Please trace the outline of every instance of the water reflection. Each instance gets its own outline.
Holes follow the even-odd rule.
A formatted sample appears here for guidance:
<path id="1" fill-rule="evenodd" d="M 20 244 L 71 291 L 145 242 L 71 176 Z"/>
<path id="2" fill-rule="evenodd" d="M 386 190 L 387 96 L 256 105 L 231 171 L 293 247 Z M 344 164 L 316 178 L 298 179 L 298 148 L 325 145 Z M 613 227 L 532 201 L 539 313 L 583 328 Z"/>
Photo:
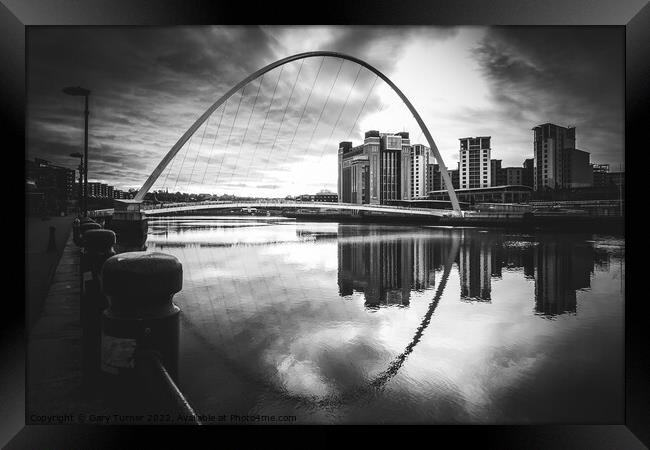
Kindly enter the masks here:
<path id="1" fill-rule="evenodd" d="M 356 291 L 364 294 L 366 308 L 386 306 L 408 306 L 411 292 L 431 289 L 435 284 L 435 273 L 441 270 L 449 248 L 449 238 L 456 237 L 460 239 L 460 247 L 456 261 L 460 277 L 460 301 L 491 303 L 492 279 L 502 279 L 503 270 L 521 272 L 525 278 L 534 280 L 534 310 L 541 316 L 551 317 L 560 314 L 577 312 L 576 291 L 590 288 L 590 279 L 594 269 L 608 270 L 610 254 L 602 249 L 598 249 L 584 236 L 513 236 L 488 234 L 476 229 L 438 230 L 414 234 L 390 232 L 378 227 L 357 227 L 349 225 L 338 225 L 338 278 L 339 296 L 349 296 Z"/>
<path id="2" fill-rule="evenodd" d="M 476 229 L 255 221 L 229 218 L 150 222 L 149 250 L 173 253 L 183 262 L 184 286 L 176 298 L 183 311 L 181 382 L 189 398 L 204 412 L 299 414 L 302 423 L 451 422 L 471 423 L 555 420 L 559 409 L 568 421 L 618 421 L 622 355 L 617 349 L 622 340 L 622 301 L 622 293 L 611 280 L 622 275 L 622 240 L 590 235 L 528 235 Z M 230 226 L 239 220 L 243 227 Z"/>

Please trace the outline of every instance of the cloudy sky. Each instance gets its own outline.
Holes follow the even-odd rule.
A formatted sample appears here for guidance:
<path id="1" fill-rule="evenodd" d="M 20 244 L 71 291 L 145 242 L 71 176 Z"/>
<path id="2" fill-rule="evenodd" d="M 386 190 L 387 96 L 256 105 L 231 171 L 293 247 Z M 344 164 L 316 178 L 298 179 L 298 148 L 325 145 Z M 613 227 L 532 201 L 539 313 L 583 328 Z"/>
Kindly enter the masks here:
<path id="1" fill-rule="evenodd" d="M 459 137 L 492 135 L 492 159 L 503 159 L 503 166 L 521 166 L 523 159 L 532 157 L 532 127 L 545 122 L 577 126 L 577 148 L 591 152 L 591 163 L 609 163 L 616 170 L 624 159 L 624 30 L 613 27 L 193 27 L 88 28 L 31 28 L 28 35 L 28 158 L 40 157 L 73 168 L 77 163 L 68 154 L 83 149 L 83 99 L 62 94 L 62 87 L 80 85 L 90 90 L 89 180 L 106 182 L 122 189 L 139 188 L 168 150 L 211 104 L 250 73 L 280 58 L 304 51 L 334 50 L 364 59 L 384 73 L 406 94 L 425 121 L 449 169 L 457 166 Z M 338 142 L 351 139 L 356 146 L 369 128 L 386 132 L 409 131 L 413 143 L 427 143 L 409 112 L 390 88 L 369 71 L 347 61 L 320 57 L 291 62 L 252 82 L 222 105 L 185 145 L 155 184 L 153 189 L 269 196 L 317 192 L 324 188 L 336 191 Z"/>

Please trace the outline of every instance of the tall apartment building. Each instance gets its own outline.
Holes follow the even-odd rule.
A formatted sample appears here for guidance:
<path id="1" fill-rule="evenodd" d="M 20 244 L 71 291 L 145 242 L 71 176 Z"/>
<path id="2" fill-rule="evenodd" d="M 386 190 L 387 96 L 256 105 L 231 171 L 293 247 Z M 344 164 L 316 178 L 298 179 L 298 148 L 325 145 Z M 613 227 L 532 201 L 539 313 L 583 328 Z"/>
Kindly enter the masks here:
<path id="1" fill-rule="evenodd" d="M 340 202 L 363 204 L 384 204 L 391 200 L 411 200 L 411 186 L 410 182 L 411 168 L 411 146 L 408 132 L 403 132 L 392 134 L 372 130 L 365 133 L 364 143 L 356 147 L 352 147 L 352 143 L 348 141 L 339 143 L 338 162 L 338 194 Z"/>
<path id="2" fill-rule="evenodd" d="M 427 183 L 429 162 L 431 159 L 431 150 L 430 148 L 420 144 L 415 144 L 411 146 L 410 153 L 410 170 L 411 168 L 410 179 L 411 190 L 410 194 L 412 199 L 421 198 L 426 198 L 428 190 L 430 190 Z"/>
<path id="3" fill-rule="evenodd" d="M 491 186 L 490 144 L 491 136 L 480 136 L 478 137 L 469 137 L 460 139 L 460 154 L 459 169 L 460 189 L 487 187 Z"/>
<path id="4" fill-rule="evenodd" d="M 491 186 L 501 186 L 506 185 L 506 171 L 502 167 L 502 160 L 490 159 L 490 176 Z"/>
<path id="5" fill-rule="evenodd" d="M 533 128 L 534 134 L 534 190 L 553 189 L 560 189 L 591 186 L 593 182 L 593 174 L 589 162 L 589 153 L 575 148 L 575 127 L 564 127 L 549 123 L 544 123 Z"/>
<path id="6" fill-rule="evenodd" d="M 439 165 L 434 163 L 427 166 L 427 191 L 433 191 L 442 189 L 442 178 L 440 170 Z"/>

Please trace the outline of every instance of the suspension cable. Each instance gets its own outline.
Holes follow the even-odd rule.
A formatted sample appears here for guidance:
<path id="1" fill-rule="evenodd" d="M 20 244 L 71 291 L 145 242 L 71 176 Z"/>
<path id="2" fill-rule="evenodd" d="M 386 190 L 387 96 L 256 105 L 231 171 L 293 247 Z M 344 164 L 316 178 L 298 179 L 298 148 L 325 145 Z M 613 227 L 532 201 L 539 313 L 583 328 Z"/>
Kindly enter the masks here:
<path id="1" fill-rule="evenodd" d="M 324 111 L 330 98 L 331 94 L 333 90 L 334 86 L 338 80 L 344 60 L 341 60 L 336 76 L 332 85 L 329 90 L 328 95 L 324 104 L 321 110 L 315 126 L 306 149 L 308 151 L 311 145 L 312 141 L 321 119 Z"/>
<path id="2" fill-rule="evenodd" d="M 207 129 L 209 125 L 212 115 L 209 116 L 207 120 L 204 128 L 199 146 L 197 150 L 197 156 L 196 156 L 192 170 L 188 184 L 187 190 L 189 192 L 194 171 L 196 167 L 197 162 L 200 156 L 201 150 Z"/>
<path id="3" fill-rule="evenodd" d="M 224 108 L 222 110 L 219 121 L 217 129 L 212 145 L 209 158 L 207 163 L 206 166 L 201 184 L 204 184 L 206 175 L 207 174 L 207 170 L 210 164 L 212 158 L 214 147 L 221 125 L 222 121 L 227 105 L 228 101 L 226 100 L 224 104 Z"/>
<path id="4" fill-rule="evenodd" d="M 319 160 L 319 164 L 322 159 L 322 157 L 332 138 L 338 124 L 342 116 L 344 110 L 347 105 L 348 101 L 360 74 L 361 66 L 359 66 L 353 83 L 347 95 L 344 103 L 335 122 L 329 137 L 322 149 L 321 154 Z"/>
<path id="5" fill-rule="evenodd" d="M 375 78 L 368 93 L 367 93 L 361 108 L 358 113 L 350 131 L 348 134 L 348 138 L 347 140 L 349 141 L 356 126 L 366 105 L 367 101 L 371 94 L 379 77 L 375 74 Z"/>
<path id="6" fill-rule="evenodd" d="M 305 113 L 310 99 L 312 95 L 315 85 L 322 68 L 325 58 L 324 56 L 321 60 L 316 76 L 311 86 L 309 94 L 306 102 L 301 114 L 298 124 L 295 129 L 289 146 L 288 146 L 284 157 L 283 164 L 285 163 L 289 153 L 289 151 L 293 146 L 297 133 Z"/>
<path id="7" fill-rule="evenodd" d="M 284 67 L 284 64 L 281 68 L 278 78 L 275 85 L 271 100 L 268 107 L 258 139 L 254 149 L 250 164 L 247 169 L 246 178 L 247 178 L 250 171 L 250 165 L 254 162 L 255 154 L 259 145 L 271 108 L 274 100 L 281 77 Z"/>
<path id="8" fill-rule="evenodd" d="M 266 163 L 268 164 L 269 158 L 270 160 L 270 155 L 273 151 L 276 145 L 278 138 L 280 132 L 285 120 L 287 110 L 290 103 L 299 77 L 305 60 L 303 59 L 300 66 L 296 79 L 295 79 L 291 90 L 290 95 L 284 110 L 280 125 L 276 134 L 272 147 L 267 156 Z"/>
<path id="9" fill-rule="evenodd" d="M 192 141 L 193 141 L 194 133 L 190 138 L 188 145 L 183 157 L 181 165 L 174 184 L 173 190 L 175 190 L 181 173 L 184 166 L 184 163 L 188 153 L 189 153 Z"/>
<path id="10" fill-rule="evenodd" d="M 310 148 L 316 131 L 320 122 L 323 113 L 329 101 L 332 92 L 335 85 L 338 80 L 342 67 L 344 60 L 341 60 L 335 79 L 330 88 L 325 102 L 321 110 L 315 126 L 313 130 L 308 144 L 305 150 L 307 153 Z M 291 186 L 293 186 L 295 182 L 295 177 L 292 181 Z"/>
<path id="11" fill-rule="evenodd" d="M 236 124 L 236 122 L 240 108 L 245 92 L 246 85 L 243 86 L 240 97 L 236 111 L 235 117 L 232 125 L 230 129 L 227 141 L 219 167 L 219 169 L 215 181 L 217 181 L 219 177 L 223 163 L 225 159 L 227 153 L 233 130 Z"/>
<path id="12" fill-rule="evenodd" d="M 234 175 L 238 167 L 239 160 L 241 156 L 241 150 L 247 136 L 253 114 L 254 114 L 255 107 L 257 103 L 259 95 L 262 85 L 265 74 L 263 74 L 261 78 L 251 110 L 247 123 L 244 135 L 240 144 L 239 148 L 239 152 L 236 161 L 235 167 L 231 173 L 231 177 L 229 183 L 231 183 Z"/>

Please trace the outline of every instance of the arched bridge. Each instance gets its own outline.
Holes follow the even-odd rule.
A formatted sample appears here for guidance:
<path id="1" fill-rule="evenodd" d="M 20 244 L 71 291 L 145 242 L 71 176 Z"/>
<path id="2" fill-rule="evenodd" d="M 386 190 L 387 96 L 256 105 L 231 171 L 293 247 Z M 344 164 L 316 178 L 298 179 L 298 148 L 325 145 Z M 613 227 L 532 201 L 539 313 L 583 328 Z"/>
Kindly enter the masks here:
<path id="1" fill-rule="evenodd" d="M 331 51 L 313 51 L 293 55 L 269 64 L 246 77 L 217 100 L 194 122 L 165 155 L 137 193 L 134 200 L 142 201 L 164 171 L 185 144 L 222 104 L 239 91 L 243 89 L 250 83 L 273 69 L 294 61 L 317 57 L 329 57 L 350 61 L 370 71 L 383 80 L 399 97 L 408 109 L 420 128 L 439 166 L 442 178 L 448 191 L 450 200 L 455 214 L 460 215 L 461 211 L 450 177 L 443 160 L 431 134 L 419 114 L 409 100 L 391 80 L 377 69 L 365 61 L 353 56 Z M 375 205 L 358 205 L 352 206 L 339 204 L 338 209 L 356 209 L 370 211 L 384 211 L 385 207 L 379 207 Z M 435 212 L 431 210 L 415 212 L 415 210 L 407 209 L 411 214 L 438 215 L 450 214 L 448 211 L 440 212 Z M 330 205 L 317 205 L 314 207 L 333 207 Z M 182 206 L 186 208 L 198 208 L 198 206 Z M 292 205 L 286 207 L 298 207 Z"/>

